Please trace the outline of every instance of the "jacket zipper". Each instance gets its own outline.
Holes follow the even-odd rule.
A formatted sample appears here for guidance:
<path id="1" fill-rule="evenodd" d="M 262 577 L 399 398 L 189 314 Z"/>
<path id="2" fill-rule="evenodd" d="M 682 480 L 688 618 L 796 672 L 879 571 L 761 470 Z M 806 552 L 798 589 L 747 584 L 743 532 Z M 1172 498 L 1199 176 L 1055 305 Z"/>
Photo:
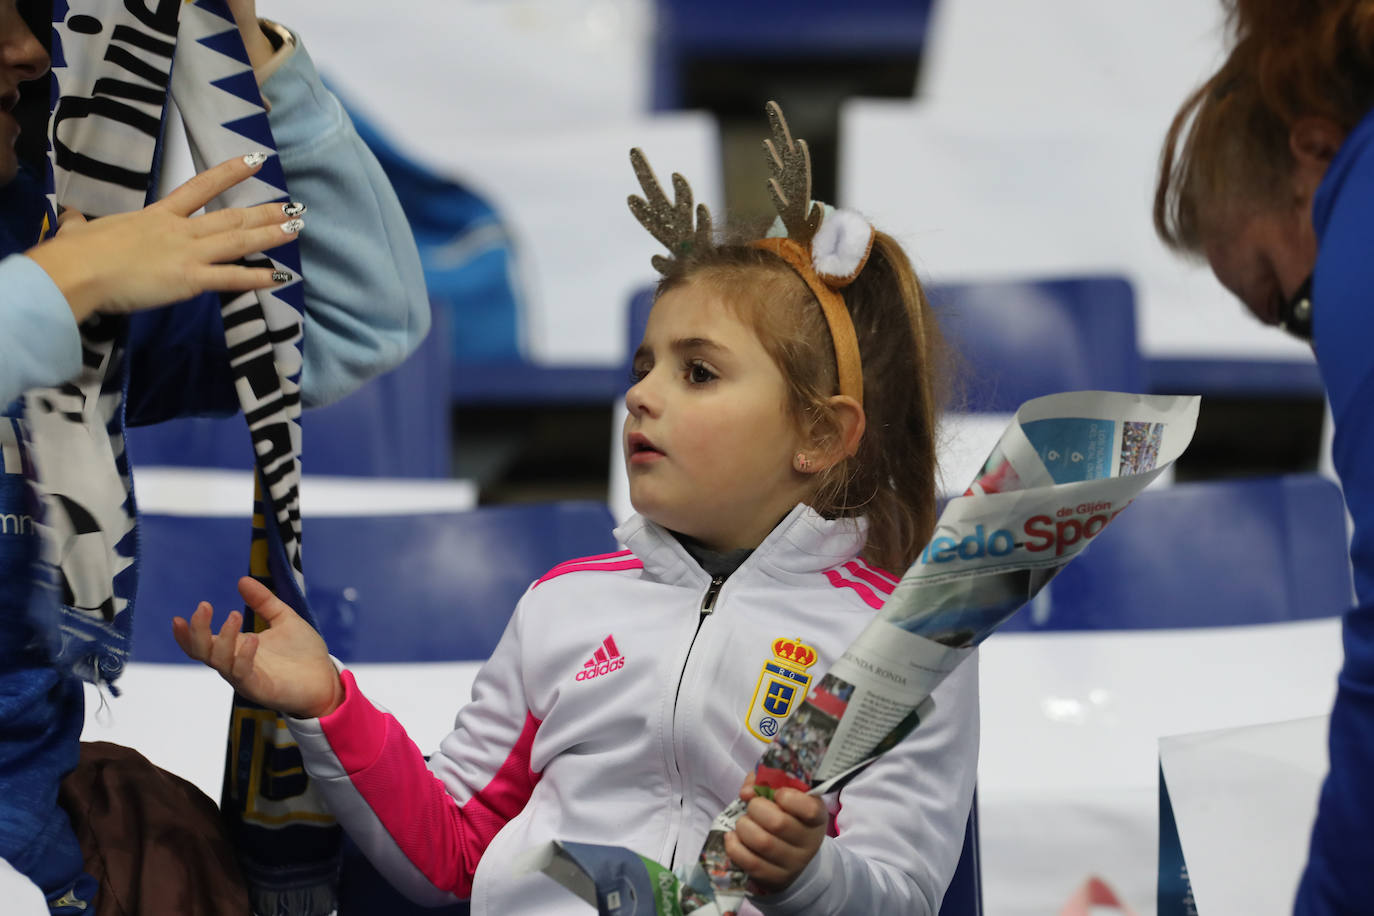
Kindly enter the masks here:
<path id="1" fill-rule="evenodd" d="M 714 576 L 701 601 L 697 625 L 680 671 L 678 684 L 675 693 L 670 732 L 670 742 L 675 745 L 676 734 L 676 715 L 686 668 L 702 626 L 707 617 L 714 612 L 716 602 L 725 580 L 723 576 Z M 685 804 L 686 781 L 681 779 L 681 770 L 674 759 L 675 767 L 678 771 L 681 782 L 679 804 L 679 825 L 676 832 L 680 837 L 682 808 Z M 677 849 L 677 837 L 668 861 L 672 861 Z"/>

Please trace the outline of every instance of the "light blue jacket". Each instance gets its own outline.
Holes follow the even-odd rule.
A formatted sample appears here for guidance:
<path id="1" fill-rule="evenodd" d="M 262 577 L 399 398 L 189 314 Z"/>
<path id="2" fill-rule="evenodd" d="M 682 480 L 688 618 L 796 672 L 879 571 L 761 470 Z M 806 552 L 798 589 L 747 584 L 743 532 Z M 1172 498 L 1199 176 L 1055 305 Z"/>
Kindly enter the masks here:
<path id="1" fill-rule="evenodd" d="M 430 311 L 418 252 L 401 207 L 377 161 L 356 134 L 339 101 L 323 86 L 304 47 L 298 48 L 261 88 L 272 105 L 269 118 L 292 196 L 309 207 L 300 240 L 306 300 L 302 394 L 305 407 L 331 404 L 373 377 L 395 367 L 419 345 L 429 327 Z M 128 424 L 139 425 L 179 415 L 233 413 L 238 405 L 231 386 L 216 296 L 207 294 L 187 302 L 134 316 L 130 332 L 131 372 Z M 63 296 L 44 271 L 21 253 L 0 260 L 0 404 L 7 404 L 28 388 L 55 385 L 77 374 L 81 348 L 75 323 Z"/>

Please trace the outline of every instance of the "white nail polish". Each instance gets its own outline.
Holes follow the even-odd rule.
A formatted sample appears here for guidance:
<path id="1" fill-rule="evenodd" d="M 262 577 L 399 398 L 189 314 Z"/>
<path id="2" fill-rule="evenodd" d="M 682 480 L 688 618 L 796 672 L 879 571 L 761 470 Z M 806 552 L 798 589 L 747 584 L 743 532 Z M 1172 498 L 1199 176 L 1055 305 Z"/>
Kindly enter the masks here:
<path id="1" fill-rule="evenodd" d="M 288 217 L 298 217 L 302 215 L 306 212 L 307 208 L 305 204 L 300 202 L 293 201 L 282 205 L 283 214 Z"/>
<path id="2" fill-rule="evenodd" d="M 262 152 L 255 152 L 244 155 L 242 158 L 244 163 L 250 167 L 257 167 L 267 160 L 269 154 Z"/>
<path id="3" fill-rule="evenodd" d="M 293 234 L 299 232 L 303 227 L 305 223 L 302 218 L 291 219 L 279 225 L 281 229 L 285 234 Z"/>

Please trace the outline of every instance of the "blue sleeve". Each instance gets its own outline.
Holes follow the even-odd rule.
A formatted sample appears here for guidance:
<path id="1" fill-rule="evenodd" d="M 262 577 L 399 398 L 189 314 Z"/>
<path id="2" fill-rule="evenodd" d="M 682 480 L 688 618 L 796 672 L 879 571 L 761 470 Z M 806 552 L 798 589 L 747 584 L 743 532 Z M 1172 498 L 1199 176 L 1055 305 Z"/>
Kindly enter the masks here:
<path id="1" fill-rule="evenodd" d="M 80 370 L 81 348 L 75 320 L 61 292 L 38 264 L 20 253 L 0 260 L 0 308 L 3 312 L 3 332 L 0 337 L 0 406 L 7 404 L 29 388 L 53 386 L 72 378 Z"/>
<path id="2" fill-rule="evenodd" d="M 307 205 L 306 227 L 299 236 L 306 307 L 303 344 L 302 397 L 304 407 L 324 406 L 345 396 L 370 379 L 395 367 L 419 346 L 430 326 L 430 309 L 416 245 L 396 195 L 379 164 L 354 129 L 338 100 L 323 86 L 305 49 L 299 46 L 261 88 L 271 105 L 269 120 L 292 196 Z M 148 424 L 178 416 L 232 414 L 237 408 L 215 296 L 206 295 L 176 306 L 135 315 L 131 320 L 131 372 L 127 416 L 129 425 Z"/>
<path id="3" fill-rule="evenodd" d="M 302 377 L 303 403 L 308 407 L 332 403 L 375 376 L 395 367 L 417 347 L 429 329 L 430 311 L 419 255 L 401 205 L 378 162 L 357 134 L 337 98 L 323 86 L 304 47 L 299 47 L 262 88 L 271 105 L 269 118 L 292 196 L 307 205 L 306 226 L 300 236 L 307 309 Z"/>
<path id="4" fill-rule="evenodd" d="M 1314 345 L 1334 417 L 1333 459 L 1355 527 L 1351 550 L 1357 604 L 1343 620 L 1344 659 L 1331 716 L 1329 739 L 1330 769 L 1321 791 L 1306 871 L 1299 887 L 1296 914 L 1363 913 L 1374 899 L 1374 869 L 1369 868 L 1372 841 L 1368 814 L 1374 810 L 1374 395 L 1374 262 L 1368 251 L 1374 228 L 1374 145 L 1370 145 L 1341 177 L 1339 195 L 1324 226 L 1314 281 Z"/>

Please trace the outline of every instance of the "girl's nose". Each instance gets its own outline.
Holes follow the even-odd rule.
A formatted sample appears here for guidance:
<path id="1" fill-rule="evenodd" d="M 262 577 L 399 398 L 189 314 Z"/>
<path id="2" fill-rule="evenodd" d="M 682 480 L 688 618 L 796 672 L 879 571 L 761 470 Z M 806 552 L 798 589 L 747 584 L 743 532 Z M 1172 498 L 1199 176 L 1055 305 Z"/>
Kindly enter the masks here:
<path id="1" fill-rule="evenodd" d="M 649 374 L 645 376 L 631 386 L 625 396 L 625 404 L 630 416 L 640 416 L 653 413 L 653 402 L 652 391 L 649 381 Z"/>

